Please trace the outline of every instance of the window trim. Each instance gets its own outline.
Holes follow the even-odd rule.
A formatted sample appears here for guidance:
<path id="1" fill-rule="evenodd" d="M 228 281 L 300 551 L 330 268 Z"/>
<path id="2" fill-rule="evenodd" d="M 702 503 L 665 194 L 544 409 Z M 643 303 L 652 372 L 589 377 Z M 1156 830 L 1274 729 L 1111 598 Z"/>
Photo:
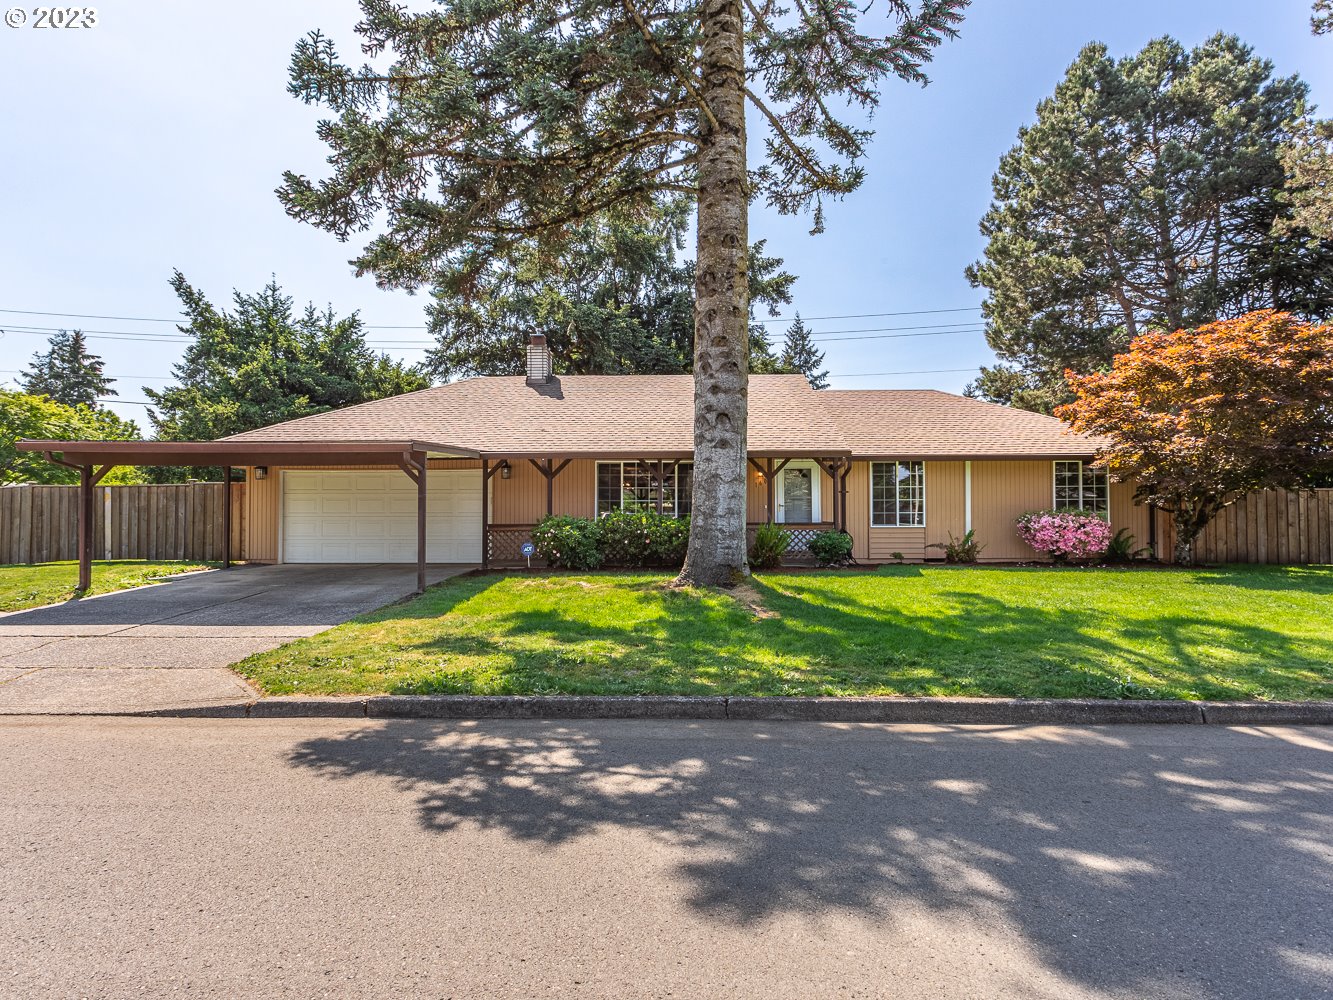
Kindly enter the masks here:
<path id="1" fill-rule="evenodd" d="M 1084 478 L 1085 470 L 1091 463 L 1081 459 L 1056 459 L 1051 461 L 1051 485 L 1052 509 L 1074 509 L 1082 511 L 1089 511 L 1083 502 Z M 1079 468 L 1079 505 L 1073 508 L 1067 503 L 1062 505 L 1058 496 L 1058 465 L 1063 464 L 1077 464 Z M 1104 479 L 1106 488 L 1106 511 L 1098 512 L 1094 509 L 1090 511 L 1100 516 L 1109 524 L 1111 520 L 1111 485 L 1108 474 L 1104 471 L 1098 473 L 1094 470 L 1093 475 L 1099 475 Z"/>
<path id="2" fill-rule="evenodd" d="M 619 510 L 634 509 L 642 509 L 637 507 L 626 508 L 624 501 L 624 477 L 623 465 L 628 464 L 641 465 L 641 460 L 607 460 L 595 459 L 593 473 L 593 505 L 594 519 L 605 516 L 600 509 L 600 468 L 604 465 L 619 467 L 620 495 Z M 679 512 L 680 493 L 680 470 L 682 466 L 689 466 L 692 477 L 694 461 L 690 460 L 675 460 L 673 474 L 673 496 L 670 510 L 663 509 L 663 515 L 678 519 L 683 515 Z M 650 503 L 644 509 L 656 511 L 656 503 Z M 683 516 L 690 516 L 691 511 Z M 664 509 L 666 505 L 664 496 Z"/>
<path id="3" fill-rule="evenodd" d="M 927 464 L 925 460 L 909 460 L 881 459 L 868 462 L 868 490 L 869 520 L 871 528 L 890 529 L 902 528 L 907 529 L 926 528 L 928 515 L 928 492 L 926 468 Z M 895 466 L 914 463 L 921 465 L 921 519 L 919 523 L 906 525 L 899 523 L 888 524 L 875 522 L 875 479 L 874 466 L 881 464 L 894 464 Z M 898 508 L 898 498 L 896 486 L 894 507 L 896 512 Z"/>

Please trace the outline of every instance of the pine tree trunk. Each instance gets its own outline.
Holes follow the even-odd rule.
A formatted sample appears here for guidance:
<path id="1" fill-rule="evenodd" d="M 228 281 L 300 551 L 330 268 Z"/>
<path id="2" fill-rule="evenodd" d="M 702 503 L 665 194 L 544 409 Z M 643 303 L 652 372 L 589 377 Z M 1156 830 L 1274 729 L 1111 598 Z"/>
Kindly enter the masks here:
<path id="1" fill-rule="evenodd" d="M 699 151 L 694 374 L 695 391 L 694 456 L 691 530 L 686 560 L 677 583 L 729 587 L 748 575 L 746 560 L 746 440 L 748 393 L 748 217 L 742 9 L 739 0 L 705 0 L 702 13 L 701 77 L 703 98 L 717 123 L 716 128 L 705 118 Z"/>

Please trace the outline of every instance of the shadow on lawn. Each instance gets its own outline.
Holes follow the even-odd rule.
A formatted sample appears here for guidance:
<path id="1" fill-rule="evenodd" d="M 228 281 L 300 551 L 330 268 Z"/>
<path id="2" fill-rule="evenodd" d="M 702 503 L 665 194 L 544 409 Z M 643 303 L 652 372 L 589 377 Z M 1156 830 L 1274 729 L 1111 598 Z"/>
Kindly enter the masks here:
<path id="1" fill-rule="evenodd" d="M 835 588 L 805 586 L 796 577 L 780 586 L 756 580 L 753 585 L 775 617 L 758 619 L 736 605 L 706 606 L 697 598 L 648 583 L 633 586 L 649 609 L 636 620 L 592 624 L 553 601 L 550 607 L 516 610 L 485 619 L 486 642 L 472 634 L 452 634 L 408 647 L 441 658 L 441 673 L 401 683 L 394 693 L 465 692 L 476 690 L 470 675 L 449 672 L 448 662 L 484 651 L 498 666 L 488 667 L 487 691 L 562 693 L 824 694 L 873 692 L 1048 697 L 1243 699 L 1312 690 L 1333 698 L 1333 679 L 1319 669 L 1333 659 L 1333 638 L 1295 640 L 1275 629 L 1167 614 L 1117 621 L 1109 632 L 1106 614 L 1085 608 L 1012 605 L 997 597 L 962 591 L 932 592 L 932 599 L 947 602 L 948 612 L 914 610 L 910 600 L 871 605 Z"/>
<path id="2" fill-rule="evenodd" d="M 1230 586 L 1253 590 L 1314 593 L 1333 596 L 1333 566 L 1278 566 L 1228 565 L 1196 571 L 1196 581 L 1201 584 Z"/>
<path id="3" fill-rule="evenodd" d="M 909 937 L 921 916 L 957 926 L 961 942 L 975 926 L 1003 936 L 1011 928 L 1041 964 L 1070 981 L 1131 997 L 1312 997 L 1328 990 L 1332 863 L 1326 846 L 1333 831 L 1333 738 L 1308 731 L 1192 731 L 1192 739 L 1126 739 L 1113 730 L 922 727 L 912 731 L 754 724 L 391 723 L 300 743 L 291 763 L 334 780 L 373 774 L 393 781 L 426 830 L 444 836 L 459 828 L 496 830 L 519 844 L 554 847 L 610 830 L 650 837 L 616 840 L 651 885 L 669 882 L 668 900 L 706 921 L 743 928 L 785 914 L 859 916 L 886 938 L 897 929 Z M 1004 993 L 1006 970 L 1002 963 L 975 996 Z"/>

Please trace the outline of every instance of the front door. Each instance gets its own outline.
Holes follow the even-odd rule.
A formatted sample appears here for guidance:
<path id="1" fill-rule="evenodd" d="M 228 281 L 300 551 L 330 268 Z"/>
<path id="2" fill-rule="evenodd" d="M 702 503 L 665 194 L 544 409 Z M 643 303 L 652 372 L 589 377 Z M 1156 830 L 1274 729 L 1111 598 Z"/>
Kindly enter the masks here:
<path id="1" fill-rule="evenodd" d="M 808 524 L 814 521 L 813 496 L 813 471 L 809 468 L 785 468 L 782 473 L 781 496 L 781 519 L 783 523 L 798 524 Z"/>

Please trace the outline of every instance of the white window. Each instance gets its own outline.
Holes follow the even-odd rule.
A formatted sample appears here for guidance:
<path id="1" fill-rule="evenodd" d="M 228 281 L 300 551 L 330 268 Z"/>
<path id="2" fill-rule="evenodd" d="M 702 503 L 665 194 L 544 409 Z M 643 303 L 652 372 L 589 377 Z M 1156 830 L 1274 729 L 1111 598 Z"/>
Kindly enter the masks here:
<path id="1" fill-rule="evenodd" d="M 600 516 L 617 509 L 633 509 L 656 510 L 657 490 L 653 477 L 656 470 L 656 462 L 598 462 L 596 466 L 597 476 L 597 514 Z M 692 480 L 692 463 L 673 464 L 665 461 L 662 466 L 662 512 L 671 516 L 687 515 L 691 512 Z"/>
<path id="2" fill-rule="evenodd" d="M 1107 476 L 1104 471 L 1094 469 L 1091 464 L 1080 461 L 1055 461 L 1053 465 L 1054 486 L 1053 507 L 1057 509 L 1074 509 L 1088 511 L 1109 518 L 1109 489 Z"/>
<path id="3" fill-rule="evenodd" d="M 917 461 L 871 462 L 871 525 L 875 527 L 892 527 L 923 526 L 925 522 L 925 496 L 924 463 Z"/>

